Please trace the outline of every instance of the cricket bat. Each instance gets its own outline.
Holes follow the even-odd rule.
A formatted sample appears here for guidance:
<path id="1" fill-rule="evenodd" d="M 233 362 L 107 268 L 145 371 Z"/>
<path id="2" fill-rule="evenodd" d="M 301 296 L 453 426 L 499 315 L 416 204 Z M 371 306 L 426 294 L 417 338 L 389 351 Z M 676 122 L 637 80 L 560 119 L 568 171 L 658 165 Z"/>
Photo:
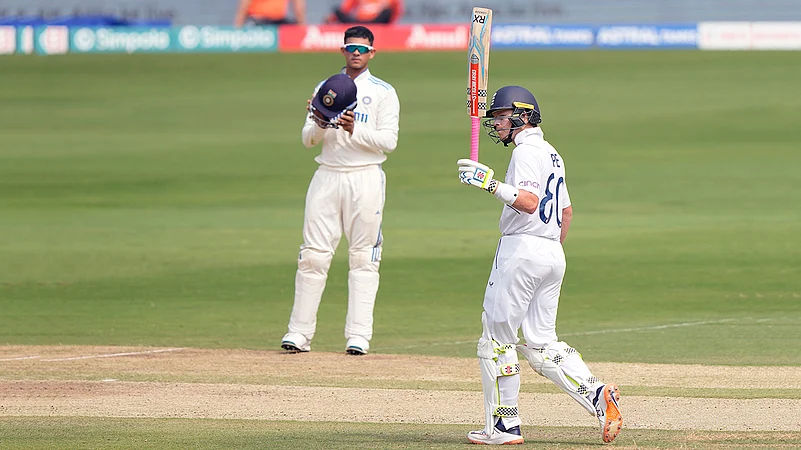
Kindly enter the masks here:
<path id="1" fill-rule="evenodd" d="M 489 58 L 492 17 L 492 10 L 487 8 L 476 7 L 472 8 L 471 23 L 468 44 L 468 73 L 467 104 L 468 114 L 471 119 L 471 136 L 470 159 L 478 162 L 480 119 L 485 115 L 487 107 L 487 93 Z"/>

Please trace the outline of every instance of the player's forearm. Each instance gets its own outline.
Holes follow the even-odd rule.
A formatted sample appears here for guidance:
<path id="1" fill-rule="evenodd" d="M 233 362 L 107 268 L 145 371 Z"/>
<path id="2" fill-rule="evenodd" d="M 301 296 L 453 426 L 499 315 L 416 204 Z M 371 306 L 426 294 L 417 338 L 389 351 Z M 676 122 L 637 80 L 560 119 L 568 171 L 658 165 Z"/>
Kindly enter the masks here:
<path id="1" fill-rule="evenodd" d="M 539 199 L 537 195 L 525 190 L 520 189 L 518 197 L 515 202 L 511 206 L 515 208 L 516 210 L 530 214 L 537 212 L 539 204 Z"/>
<path id="2" fill-rule="evenodd" d="M 562 209 L 562 220 L 560 242 L 563 244 L 567 236 L 568 232 L 572 219 L 573 214 L 572 210 L 572 206 Z"/>
<path id="3" fill-rule="evenodd" d="M 396 149 L 398 140 L 398 133 L 397 129 L 378 130 L 369 130 L 361 127 L 357 124 L 354 128 L 352 138 L 354 142 L 364 147 L 370 148 L 379 153 L 390 153 Z"/>
<path id="4" fill-rule="evenodd" d="M 313 147 L 322 141 L 323 137 L 325 133 L 325 130 L 316 125 L 313 121 L 307 120 L 303 127 L 302 132 L 302 142 L 305 147 L 309 148 Z"/>

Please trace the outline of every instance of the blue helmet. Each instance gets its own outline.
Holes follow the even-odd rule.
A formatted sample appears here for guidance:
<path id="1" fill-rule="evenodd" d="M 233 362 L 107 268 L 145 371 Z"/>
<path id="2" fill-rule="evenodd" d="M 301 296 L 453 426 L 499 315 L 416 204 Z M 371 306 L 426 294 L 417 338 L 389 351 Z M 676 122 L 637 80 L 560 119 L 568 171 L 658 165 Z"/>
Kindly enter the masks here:
<path id="1" fill-rule="evenodd" d="M 486 118 L 494 118 L 493 113 L 500 110 L 511 109 L 512 113 L 509 119 L 512 126 L 507 129 L 495 129 L 494 120 L 486 120 L 483 124 L 487 131 L 489 136 L 497 143 L 503 142 L 505 146 L 512 142 L 512 131 L 522 127 L 528 124 L 535 126 L 542 122 L 539 106 L 533 94 L 526 89 L 520 86 L 506 86 L 497 90 L 492 98 L 490 106 L 486 111 Z M 499 131 L 510 131 L 504 138 L 500 138 Z"/>
<path id="2" fill-rule="evenodd" d="M 336 124 L 341 115 L 345 112 L 354 110 L 357 105 L 357 88 L 353 80 L 345 74 L 339 73 L 328 78 L 319 88 L 311 104 L 311 109 L 312 117 L 320 126 L 325 128 L 330 127 L 337 128 Z M 322 118 L 314 114 L 315 110 L 319 112 Z"/>

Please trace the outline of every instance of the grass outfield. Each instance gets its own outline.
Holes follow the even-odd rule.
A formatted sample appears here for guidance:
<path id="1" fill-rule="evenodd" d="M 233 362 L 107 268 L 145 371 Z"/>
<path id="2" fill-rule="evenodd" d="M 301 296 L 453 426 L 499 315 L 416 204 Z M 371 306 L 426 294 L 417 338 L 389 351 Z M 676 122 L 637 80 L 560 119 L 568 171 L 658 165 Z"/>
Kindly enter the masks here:
<path id="1" fill-rule="evenodd" d="M 107 449 L 130 448 L 256 449 L 342 449 L 365 448 L 400 449 L 465 449 L 464 425 L 361 424 L 245 421 L 241 420 L 181 420 L 70 418 L 20 418 L 0 419 L 1 442 L 17 449 L 69 449 L 80 448 Z M 615 442 L 614 449 L 652 448 L 714 449 L 797 448 L 801 443 L 801 433 L 781 432 L 706 432 L 699 434 L 695 432 L 655 430 L 629 430 L 621 440 Z M 574 450 L 600 448 L 601 444 L 588 444 L 596 435 L 596 430 L 588 428 L 554 427 L 530 432 L 526 439 L 526 446 L 544 449 Z M 23 428 L 26 434 L 20 435 Z"/>
<path id="2" fill-rule="evenodd" d="M 299 137 L 305 102 L 316 82 L 339 69 L 342 57 L 334 54 L 270 55 L 130 55 L 3 58 L 0 92 L 0 343 L 134 345 L 274 349 L 284 332 L 291 307 L 305 191 L 314 170 L 316 150 L 303 149 Z M 801 161 L 801 85 L 796 81 L 801 65 L 796 53 L 633 52 L 498 52 L 492 56 L 490 89 L 517 82 L 531 88 L 541 103 L 546 136 L 565 157 L 576 217 L 566 246 L 568 269 L 558 324 L 560 336 L 581 351 L 588 361 L 777 365 L 801 365 L 801 320 L 801 185 L 797 182 Z M 480 326 L 481 299 L 497 239 L 498 201 L 457 182 L 455 160 L 469 153 L 469 121 L 464 111 L 465 59 L 462 54 L 378 54 L 372 71 L 397 87 L 402 105 L 400 145 L 384 166 L 388 176 L 384 257 L 373 348 L 376 353 L 408 353 L 472 357 Z M 314 350 L 342 351 L 348 257 L 343 244 L 335 259 L 321 307 Z M 481 160 L 503 173 L 510 153 L 483 137 Z"/>

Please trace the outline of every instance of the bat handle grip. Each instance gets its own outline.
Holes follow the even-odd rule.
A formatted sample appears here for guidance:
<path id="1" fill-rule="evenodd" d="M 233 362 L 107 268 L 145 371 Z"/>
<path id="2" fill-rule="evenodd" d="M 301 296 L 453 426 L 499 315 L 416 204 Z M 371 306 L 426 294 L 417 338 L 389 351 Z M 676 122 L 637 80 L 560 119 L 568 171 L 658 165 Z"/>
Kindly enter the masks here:
<path id="1" fill-rule="evenodd" d="M 479 139 L 479 131 L 480 125 L 478 117 L 471 117 L 471 138 L 470 155 L 470 159 L 474 161 L 478 161 Z"/>

